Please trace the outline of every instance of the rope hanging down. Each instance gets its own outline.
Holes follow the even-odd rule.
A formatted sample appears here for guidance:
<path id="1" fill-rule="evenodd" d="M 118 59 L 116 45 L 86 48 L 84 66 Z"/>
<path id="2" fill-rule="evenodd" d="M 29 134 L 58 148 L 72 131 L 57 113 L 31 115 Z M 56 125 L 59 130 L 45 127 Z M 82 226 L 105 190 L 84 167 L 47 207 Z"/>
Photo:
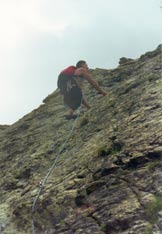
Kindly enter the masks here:
<path id="1" fill-rule="evenodd" d="M 33 213 L 34 214 L 36 205 L 37 202 L 43 189 L 48 178 L 54 169 L 58 160 L 61 155 L 61 153 L 64 149 L 74 130 L 75 126 L 76 123 L 80 115 L 81 109 L 81 104 L 76 118 L 77 119 L 75 119 L 70 132 L 67 138 L 63 144 L 56 157 L 53 163 L 48 172 L 42 181 L 40 182 L 38 192 L 33 202 L 32 207 L 32 215 Z M 35 230 L 34 217 L 35 216 L 33 214 L 32 220 L 32 234 L 35 234 Z"/>

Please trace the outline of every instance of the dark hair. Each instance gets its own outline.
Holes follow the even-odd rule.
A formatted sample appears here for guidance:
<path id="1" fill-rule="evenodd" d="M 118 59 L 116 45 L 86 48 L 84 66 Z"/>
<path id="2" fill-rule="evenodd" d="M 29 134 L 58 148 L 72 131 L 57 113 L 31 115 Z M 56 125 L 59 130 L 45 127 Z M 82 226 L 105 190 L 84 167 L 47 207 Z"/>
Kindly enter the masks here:
<path id="1" fill-rule="evenodd" d="M 81 60 L 77 62 L 76 67 L 77 68 L 83 67 L 81 66 L 87 62 L 83 60 Z"/>

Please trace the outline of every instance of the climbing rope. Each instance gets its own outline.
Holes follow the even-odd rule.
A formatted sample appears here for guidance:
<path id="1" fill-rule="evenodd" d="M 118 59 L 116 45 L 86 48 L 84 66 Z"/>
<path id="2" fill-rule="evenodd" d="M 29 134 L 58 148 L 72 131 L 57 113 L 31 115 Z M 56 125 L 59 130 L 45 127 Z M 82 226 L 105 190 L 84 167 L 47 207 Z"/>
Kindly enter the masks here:
<path id="1" fill-rule="evenodd" d="M 61 148 L 58 153 L 53 163 L 49 169 L 48 172 L 44 178 L 39 184 L 39 188 L 36 196 L 34 200 L 33 199 L 32 210 L 32 234 L 35 234 L 35 224 L 34 215 L 36 204 L 45 185 L 48 178 L 54 169 L 58 160 L 61 155 L 61 153 L 64 149 L 74 130 L 76 124 L 81 112 L 82 101 L 81 100 L 81 105 L 80 105 L 76 119 L 75 119 L 69 134 L 67 138 L 64 143 L 63 143 Z"/>
<path id="2" fill-rule="evenodd" d="M 83 94 L 80 107 L 79 106 L 78 113 L 76 119 L 75 119 L 71 129 L 67 138 L 64 143 L 63 143 L 61 148 L 57 154 L 57 155 L 54 161 L 48 171 L 46 175 L 42 181 L 40 181 L 38 191 L 36 196 L 34 200 L 33 199 L 32 208 L 32 215 L 33 213 L 32 218 L 32 234 L 35 234 L 35 223 L 34 214 L 36 205 L 39 199 L 41 193 L 46 183 L 48 178 L 54 169 L 59 158 L 60 158 L 61 154 L 70 138 L 73 132 L 78 119 L 81 113 L 82 102 L 83 100 L 84 94 Z M 90 98 L 90 102 L 92 98 L 93 100 L 93 94 Z M 54 145 L 52 145 L 52 150 L 54 147 Z"/>

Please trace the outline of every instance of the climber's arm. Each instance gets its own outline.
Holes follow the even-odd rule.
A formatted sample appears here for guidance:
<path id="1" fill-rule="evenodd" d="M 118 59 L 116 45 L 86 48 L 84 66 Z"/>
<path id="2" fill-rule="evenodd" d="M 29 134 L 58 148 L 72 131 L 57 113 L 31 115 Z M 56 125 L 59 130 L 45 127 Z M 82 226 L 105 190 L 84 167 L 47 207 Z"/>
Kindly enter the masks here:
<path id="1" fill-rule="evenodd" d="M 94 80 L 90 74 L 83 69 L 82 71 L 82 75 L 95 89 L 104 96 L 108 94 L 103 90 L 101 89 L 98 83 Z"/>

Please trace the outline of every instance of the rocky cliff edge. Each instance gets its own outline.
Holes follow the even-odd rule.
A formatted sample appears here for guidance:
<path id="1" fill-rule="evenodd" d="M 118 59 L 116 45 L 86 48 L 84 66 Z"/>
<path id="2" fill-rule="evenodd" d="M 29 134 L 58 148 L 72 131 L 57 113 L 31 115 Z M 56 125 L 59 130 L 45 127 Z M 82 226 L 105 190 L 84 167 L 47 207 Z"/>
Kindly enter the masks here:
<path id="1" fill-rule="evenodd" d="M 90 103 L 92 108 L 86 112 L 82 112 L 76 122 L 72 120 L 68 121 L 64 119 L 64 108 L 62 98 L 57 90 L 47 97 L 39 108 L 28 114 L 11 126 L 0 127 L 0 167 L 1 171 L 0 184 L 1 188 L 0 197 L 0 234 L 27 234 L 31 233 L 42 234 L 86 234 L 90 233 L 97 234 L 162 234 L 162 49 L 161 44 L 156 50 L 146 53 L 136 60 L 124 58 L 120 59 L 119 66 L 115 69 L 99 69 L 92 70 L 92 74 L 98 82 L 108 93 L 107 97 L 102 97 L 86 83 L 85 94 Z M 40 188 L 40 182 L 45 178 L 60 150 L 60 154 L 55 166 L 42 189 L 32 212 L 32 206 Z M 61 150 L 62 146 L 68 137 L 65 147 Z M 68 135 L 74 126 L 72 134 Z"/>

